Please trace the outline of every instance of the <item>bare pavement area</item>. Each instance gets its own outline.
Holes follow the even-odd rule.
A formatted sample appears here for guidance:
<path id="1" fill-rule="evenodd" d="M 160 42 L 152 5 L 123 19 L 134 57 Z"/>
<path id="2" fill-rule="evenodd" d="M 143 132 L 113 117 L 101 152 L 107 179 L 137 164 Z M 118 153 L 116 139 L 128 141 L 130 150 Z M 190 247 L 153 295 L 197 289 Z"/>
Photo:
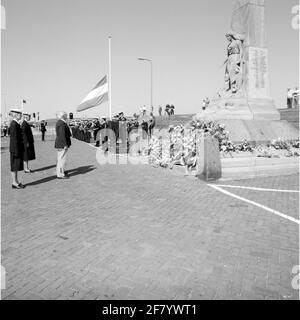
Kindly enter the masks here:
<path id="1" fill-rule="evenodd" d="M 101 165 L 96 161 L 96 149 L 73 139 L 67 166 L 70 176 L 69 180 L 58 180 L 55 173 L 56 157 L 53 139 L 47 137 L 43 144 L 37 136 L 36 141 L 37 160 L 31 163 L 32 174 L 20 174 L 22 183 L 27 185 L 24 190 L 12 190 L 9 168 L 8 140 L 2 137 L 2 178 L 1 182 L 2 202 L 2 253 L 2 264 L 6 272 L 6 289 L 2 291 L 2 299 L 148 299 L 298 299 L 300 293 L 292 287 L 293 267 L 299 264 L 299 175 L 284 176 L 225 182 L 215 182 L 214 185 L 223 184 L 222 189 L 261 205 L 257 206 L 226 194 L 204 182 L 177 174 L 168 170 L 157 169 L 145 164 Z"/>

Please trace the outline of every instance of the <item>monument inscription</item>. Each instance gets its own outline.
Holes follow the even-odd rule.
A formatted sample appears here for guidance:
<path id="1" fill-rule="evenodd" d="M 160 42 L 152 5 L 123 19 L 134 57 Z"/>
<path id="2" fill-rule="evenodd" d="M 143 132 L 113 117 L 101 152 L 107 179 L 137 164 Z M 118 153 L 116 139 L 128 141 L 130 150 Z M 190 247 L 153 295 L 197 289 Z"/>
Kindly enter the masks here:
<path id="1" fill-rule="evenodd" d="M 249 57 L 248 61 L 249 65 L 248 82 L 249 87 L 248 88 L 248 96 L 252 98 L 260 98 L 264 99 L 265 98 L 270 99 L 269 89 L 270 91 L 269 85 L 268 54 L 268 50 L 264 48 L 250 47 L 248 49 Z"/>

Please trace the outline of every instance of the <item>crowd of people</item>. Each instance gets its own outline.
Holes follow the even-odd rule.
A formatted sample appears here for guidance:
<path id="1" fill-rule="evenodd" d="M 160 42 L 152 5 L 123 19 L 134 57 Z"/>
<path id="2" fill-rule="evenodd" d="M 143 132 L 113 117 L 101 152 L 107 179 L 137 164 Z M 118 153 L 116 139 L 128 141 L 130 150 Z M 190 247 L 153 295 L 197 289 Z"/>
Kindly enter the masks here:
<path id="1" fill-rule="evenodd" d="M 160 104 L 158 107 L 157 112 L 158 110 L 158 116 L 160 117 L 165 116 L 169 116 L 175 115 L 175 106 L 173 105 L 167 104 L 164 109 L 164 114 L 163 113 L 163 108 Z M 147 111 L 147 110 L 146 106 L 142 106 L 141 108 L 140 106 L 140 115 L 146 115 Z M 151 107 L 150 114 L 150 115 L 152 114 L 153 116 L 154 112 L 154 107 Z"/>
<path id="2" fill-rule="evenodd" d="M 78 119 L 71 120 L 69 124 L 72 131 L 73 137 L 81 141 L 89 142 L 90 144 L 92 137 L 95 143 L 98 148 L 104 141 L 106 141 L 106 137 L 100 137 L 106 134 L 102 129 L 111 129 L 115 133 L 116 139 L 127 134 L 127 137 L 131 131 L 135 129 L 142 128 L 143 132 L 144 138 L 152 136 L 156 121 L 152 113 L 148 116 L 144 110 L 140 115 L 135 114 L 131 117 L 126 117 L 122 111 L 111 119 L 104 118 L 97 118 L 84 120 Z"/>
<path id="3" fill-rule="evenodd" d="M 167 104 L 165 108 L 164 116 L 165 114 L 165 116 L 167 115 L 168 117 L 176 115 L 175 114 L 175 107 L 176 106 Z M 161 115 L 162 109 L 160 112 L 160 117 Z"/>
<path id="4" fill-rule="evenodd" d="M 71 120 L 69 123 L 70 128 L 72 132 L 73 137 L 77 139 L 78 140 L 90 143 L 91 137 L 92 137 L 91 133 L 92 121 L 88 120 Z"/>

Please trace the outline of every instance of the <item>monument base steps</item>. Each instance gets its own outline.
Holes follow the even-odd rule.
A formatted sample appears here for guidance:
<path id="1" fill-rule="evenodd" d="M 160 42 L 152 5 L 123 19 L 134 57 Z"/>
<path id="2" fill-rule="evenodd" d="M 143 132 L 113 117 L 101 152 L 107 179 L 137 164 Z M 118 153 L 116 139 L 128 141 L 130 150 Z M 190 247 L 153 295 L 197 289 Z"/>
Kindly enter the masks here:
<path id="1" fill-rule="evenodd" d="M 221 159 L 222 169 L 222 176 L 218 181 L 230 180 L 234 180 L 255 178 L 260 177 L 279 176 L 286 175 L 299 174 L 299 158 L 266 158 L 250 157 L 248 158 L 237 158 Z M 185 167 L 174 166 L 172 172 L 177 175 L 185 175 Z M 190 176 L 195 177 L 197 176 L 197 169 L 191 172 Z"/>
<path id="2" fill-rule="evenodd" d="M 217 120 L 218 123 L 225 125 L 226 129 L 229 133 L 229 139 L 235 143 L 239 143 L 245 140 L 258 145 L 269 143 L 273 140 L 280 138 L 284 140 L 299 140 L 299 131 L 291 124 L 284 120 L 275 120 L 271 121 L 261 120 L 244 120 L 224 119 L 222 120 Z"/>

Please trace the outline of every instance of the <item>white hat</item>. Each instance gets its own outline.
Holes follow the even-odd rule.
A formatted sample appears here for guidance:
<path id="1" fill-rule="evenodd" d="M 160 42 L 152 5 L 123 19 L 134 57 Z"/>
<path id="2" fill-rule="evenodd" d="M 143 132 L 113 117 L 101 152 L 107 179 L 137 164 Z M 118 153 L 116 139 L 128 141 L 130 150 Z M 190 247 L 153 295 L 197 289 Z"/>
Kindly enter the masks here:
<path id="1" fill-rule="evenodd" d="M 9 113 L 17 113 L 22 114 L 22 110 L 20 109 L 19 109 L 13 108 L 15 109 L 10 109 Z"/>
<path id="2" fill-rule="evenodd" d="M 28 113 L 23 113 L 23 115 L 30 116 L 32 115 Z"/>

